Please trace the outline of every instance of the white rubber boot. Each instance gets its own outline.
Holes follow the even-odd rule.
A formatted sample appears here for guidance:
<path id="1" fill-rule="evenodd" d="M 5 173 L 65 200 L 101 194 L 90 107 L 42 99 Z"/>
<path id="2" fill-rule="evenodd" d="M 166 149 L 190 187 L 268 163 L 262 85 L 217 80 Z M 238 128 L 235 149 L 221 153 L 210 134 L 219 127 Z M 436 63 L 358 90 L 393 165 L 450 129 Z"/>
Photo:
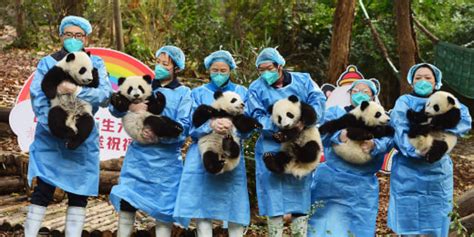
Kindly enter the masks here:
<path id="1" fill-rule="evenodd" d="M 301 216 L 292 219 L 291 228 L 293 237 L 305 237 L 307 236 L 307 232 L 308 224 L 307 226 L 308 221 L 308 217 L 306 216 Z"/>
<path id="2" fill-rule="evenodd" d="M 156 220 L 155 232 L 155 236 L 158 237 L 171 237 L 172 229 L 173 225 L 172 223 L 168 223 L 157 221 Z"/>
<path id="3" fill-rule="evenodd" d="M 132 212 L 120 211 L 119 214 L 118 226 L 117 237 L 129 237 L 133 233 L 133 229 L 135 220 L 135 212 Z"/>
<path id="4" fill-rule="evenodd" d="M 229 237 L 243 237 L 244 231 L 244 226 L 240 224 L 230 222 L 229 221 L 228 226 Z"/>
<path id="5" fill-rule="evenodd" d="M 65 236 L 68 237 L 81 237 L 84 224 L 85 216 L 86 212 L 86 208 L 82 207 L 69 206 L 67 209 L 66 216 Z"/>
<path id="6" fill-rule="evenodd" d="M 213 232 L 211 220 L 203 219 L 198 219 L 196 220 L 197 226 L 197 237 L 212 237 L 212 232 Z"/>
<path id="7" fill-rule="evenodd" d="M 24 231 L 25 237 L 37 237 L 39 230 L 41 227 L 42 222 L 46 212 L 47 207 L 32 204 L 28 207 L 28 212 L 27 217 L 24 224 Z"/>

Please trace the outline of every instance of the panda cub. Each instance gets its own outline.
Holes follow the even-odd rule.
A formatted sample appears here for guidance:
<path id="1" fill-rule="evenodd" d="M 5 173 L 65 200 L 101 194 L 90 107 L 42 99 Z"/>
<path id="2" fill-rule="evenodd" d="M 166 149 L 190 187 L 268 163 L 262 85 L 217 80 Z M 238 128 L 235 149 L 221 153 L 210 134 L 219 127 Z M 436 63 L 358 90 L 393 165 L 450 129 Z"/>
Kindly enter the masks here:
<path id="1" fill-rule="evenodd" d="M 179 136 L 183 130 L 182 126 L 180 124 L 166 116 L 162 116 L 160 115 L 164 109 L 166 104 L 165 96 L 162 93 L 158 92 L 153 95 L 152 86 L 152 78 L 148 75 L 142 76 L 131 76 L 126 78 L 122 77 L 118 79 L 118 84 L 119 88 L 118 92 L 112 94 L 111 103 L 118 112 L 127 112 L 125 116 L 122 119 L 123 127 L 129 136 L 136 141 L 142 144 L 150 144 L 157 143 L 159 138 L 174 138 Z M 142 101 L 146 103 L 148 107 L 147 111 L 142 113 L 137 113 L 129 111 L 128 110 L 129 105 L 133 103 L 142 103 Z M 151 141 L 144 138 L 142 133 L 145 128 L 151 129 L 155 135 L 157 139 Z"/>
<path id="2" fill-rule="evenodd" d="M 212 105 L 200 105 L 193 114 L 193 126 L 199 127 L 210 119 L 217 118 L 230 118 L 235 128 L 227 134 L 219 134 L 213 131 L 209 134 L 202 137 L 198 140 L 198 145 L 203 163 L 204 167 L 209 173 L 218 174 L 230 171 L 237 167 L 240 161 L 240 139 L 235 134 L 236 130 L 241 133 L 247 133 L 256 128 L 261 128 L 261 124 L 253 118 L 244 115 L 244 104 L 241 98 L 237 93 L 229 91 L 224 92 L 220 91 L 215 91 L 214 96 L 215 100 Z"/>
<path id="3" fill-rule="evenodd" d="M 317 119 L 317 115 L 314 109 L 309 105 L 300 101 L 297 96 L 292 95 L 287 98 L 281 99 L 268 108 L 272 121 L 280 130 L 272 135 L 276 142 L 281 143 L 281 150 L 276 153 L 268 152 L 264 154 L 263 159 L 266 166 L 270 171 L 277 173 L 284 173 L 291 174 L 296 177 L 300 178 L 312 172 L 319 164 L 322 152 L 322 144 L 319 132 L 315 125 Z M 305 126 L 302 130 L 297 126 L 301 123 Z"/>
<path id="4" fill-rule="evenodd" d="M 445 130 L 455 128 L 461 119 L 461 115 L 460 106 L 457 102 L 457 98 L 448 92 L 438 91 L 431 95 L 428 99 L 423 110 L 416 112 L 411 109 L 407 111 L 407 118 L 410 123 L 410 128 L 408 133 L 409 141 L 415 148 L 417 154 L 424 157 L 428 162 L 432 163 L 439 160 L 453 149 L 457 142 L 457 136 Z"/>
<path id="5" fill-rule="evenodd" d="M 69 149 L 75 149 L 81 145 L 88 137 L 93 129 L 94 125 L 94 120 L 92 114 L 92 107 L 89 103 L 77 98 L 75 94 L 59 94 L 57 88 L 63 81 L 67 81 L 79 86 L 97 88 L 99 85 L 99 79 L 97 70 L 93 66 L 89 54 L 84 52 L 74 52 L 67 55 L 46 73 L 41 84 L 41 88 L 45 95 L 50 101 L 50 109 L 48 113 L 48 125 L 51 133 L 57 137 L 66 140 L 66 147 Z"/>
<path id="6" fill-rule="evenodd" d="M 353 164 L 363 164 L 369 162 L 372 158 L 370 154 L 363 151 L 361 145 L 364 140 L 369 140 L 375 138 L 379 138 L 387 136 L 393 136 L 395 130 L 390 126 L 388 124 L 390 120 L 383 107 L 377 103 L 372 101 L 370 102 L 365 101 L 341 117 L 327 122 L 320 127 L 321 134 L 332 134 L 343 129 L 347 129 L 347 133 L 348 141 L 337 145 L 333 145 L 334 152 L 340 157 L 346 161 Z"/>

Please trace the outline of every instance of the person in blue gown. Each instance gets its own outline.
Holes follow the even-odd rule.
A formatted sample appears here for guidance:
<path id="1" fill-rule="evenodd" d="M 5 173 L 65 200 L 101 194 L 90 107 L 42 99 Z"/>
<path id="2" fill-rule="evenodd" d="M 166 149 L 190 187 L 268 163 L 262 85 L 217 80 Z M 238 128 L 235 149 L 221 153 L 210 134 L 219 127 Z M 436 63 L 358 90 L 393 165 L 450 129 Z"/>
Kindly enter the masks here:
<path id="1" fill-rule="evenodd" d="M 84 45 L 88 44 L 88 35 L 93 31 L 90 22 L 82 17 L 68 16 L 62 19 L 59 29 L 59 33 L 63 49 L 41 59 L 37 67 L 30 89 L 32 108 L 38 120 L 34 140 L 30 148 L 30 153 L 28 173 L 28 181 L 31 186 L 34 177 L 38 182 L 34 190 L 25 223 L 25 236 L 30 237 L 37 236 L 48 205 L 52 200 L 56 186 L 68 193 L 68 207 L 66 215 L 66 223 L 65 232 L 67 236 L 80 237 L 84 223 L 88 196 L 97 196 L 99 181 L 99 132 L 95 125 L 86 141 L 77 148 L 73 150 L 66 148 L 64 139 L 57 138 L 51 134 L 48 125 L 48 115 L 50 103 L 41 88 L 42 80 L 47 72 L 69 53 L 84 50 Z M 104 63 L 100 57 L 92 55 L 91 59 L 94 68 L 98 69 L 99 83 L 99 88 L 89 88 L 78 86 L 69 82 L 64 82 L 58 86 L 58 92 L 62 94 L 75 94 L 78 98 L 91 104 L 93 108 L 93 113 L 97 112 L 99 106 L 106 107 L 112 90 Z"/>
<path id="2" fill-rule="evenodd" d="M 412 93 L 403 95 L 398 98 L 391 114 L 391 123 L 395 130 L 394 143 L 399 152 L 393 157 L 390 182 L 390 194 L 388 214 L 388 225 L 395 233 L 405 235 L 425 235 L 441 237 L 448 236 L 450 221 L 449 213 L 453 210 L 453 165 L 449 154 L 444 155 L 440 160 L 433 163 L 429 163 L 416 153 L 414 148 L 410 143 L 407 135 L 409 128 L 409 123 L 406 116 L 408 110 L 420 111 L 424 108 L 427 98 L 442 86 L 442 72 L 432 64 L 423 63 L 411 67 L 406 78 L 413 89 Z M 468 132 L 471 128 L 472 120 L 467 107 L 460 103 L 461 119 L 456 127 L 446 131 L 459 136 Z"/>
<path id="3" fill-rule="evenodd" d="M 141 210 L 156 219 L 155 235 L 162 237 L 171 236 L 172 227 L 174 222 L 173 215 L 177 192 L 182 171 L 181 148 L 187 136 L 190 123 L 189 116 L 192 104 L 190 89 L 180 83 L 177 77 L 177 73 L 185 68 L 185 56 L 180 48 L 168 45 L 160 48 L 156 53 L 155 78 L 153 82 L 153 94 L 162 93 L 166 99 L 166 105 L 161 115 L 166 116 L 179 123 L 183 128 L 183 132 L 176 138 L 158 138 L 158 143 L 145 145 L 133 140 L 128 148 L 125 157 L 118 184 L 113 187 L 110 194 L 110 199 L 115 208 L 119 212 L 118 237 L 129 237 L 132 233 L 137 209 Z M 130 104 L 129 111 L 146 111 L 147 107 L 146 103 Z M 147 139 L 156 140 L 151 130 L 147 129 L 142 132 Z M 110 111 L 119 118 L 126 114 L 118 112 L 111 104 Z"/>
<path id="4" fill-rule="evenodd" d="M 308 236 L 315 237 L 336 236 L 340 237 L 349 236 L 366 237 L 375 236 L 378 207 L 379 186 L 376 174 L 381 167 L 386 153 L 393 147 L 393 137 L 386 137 L 364 141 L 362 145 L 363 150 L 370 154 L 373 159 L 364 164 L 353 164 L 338 156 L 332 146 L 347 142 L 347 131 L 343 129 L 333 134 L 327 134 L 322 137 L 324 149 L 325 162 L 319 165 L 314 174 L 311 189 L 311 199 L 314 209 L 309 221 Z M 334 106 L 327 109 L 322 125 L 328 121 L 340 118 L 364 101 L 374 101 L 378 93 L 378 88 L 372 80 L 361 79 L 354 82 L 349 90 L 351 97 L 351 105 L 346 107 Z"/>
<path id="5" fill-rule="evenodd" d="M 265 48 L 259 54 L 256 61 L 256 66 L 261 76 L 249 86 L 248 107 L 249 114 L 260 122 L 263 128 L 255 147 L 256 173 L 256 183 L 259 214 L 263 216 L 268 216 L 269 236 L 282 236 L 284 220 L 285 215 L 293 217 L 292 226 L 293 234 L 305 235 L 307 220 L 306 216 L 309 212 L 311 204 L 310 196 L 311 174 L 300 179 L 288 174 L 276 174 L 267 169 L 263 161 L 263 153 L 268 152 L 278 152 L 280 148 L 279 144 L 273 140 L 272 134 L 278 131 L 276 125 L 272 123 L 268 109 L 272 105 L 279 100 L 295 94 L 301 101 L 313 107 L 320 122 L 323 117 L 326 98 L 317 85 L 311 78 L 308 73 L 290 72 L 284 70 L 285 60 L 275 48 Z"/>
<path id="6" fill-rule="evenodd" d="M 197 224 L 197 237 L 212 237 L 212 220 L 218 220 L 228 223 L 229 237 L 243 237 L 243 227 L 250 224 L 250 209 L 244 156 L 242 145 L 240 162 L 235 169 L 218 175 L 207 172 L 204 167 L 198 146 L 198 139 L 212 132 L 224 134 L 234 128 L 231 120 L 223 117 L 210 120 L 198 127 L 191 126 L 190 131 L 192 142 L 187 152 L 185 163 L 178 194 L 174 215 L 187 228 L 190 219 L 194 219 Z M 236 64 L 231 54 L 224 50 L 219 50 L 206 57 L 203 64 L 210 73 L 210 82 L 192 90 L 193 106 L 191 116 L 199 105 L 210 105 L 215 101 L 213 96 L 216 91 L 232 91 L 239 94 L 245 104 L 247 96 L 247 89 L 243 86 L 233 83 L 230 74 L 235 68 Z M 237 132 L 236 135 L 241 138 L 240 145 L 249 134 L 241 134 Z"/>

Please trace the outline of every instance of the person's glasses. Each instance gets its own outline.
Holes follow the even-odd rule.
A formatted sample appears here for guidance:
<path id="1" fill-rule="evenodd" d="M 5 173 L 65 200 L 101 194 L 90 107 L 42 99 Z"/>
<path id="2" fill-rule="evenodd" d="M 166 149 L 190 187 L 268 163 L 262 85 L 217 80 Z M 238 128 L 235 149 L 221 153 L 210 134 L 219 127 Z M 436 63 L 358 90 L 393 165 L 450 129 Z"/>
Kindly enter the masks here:
<path id="1" fill-rule="evenodd" d="M 359 93 L 360 92 L 364 93 L 368 95 L 370 95 L 371 91 L 370 89 L 358 90 L 360 89 L 352 89 L 351 92 L 351 94 Z"/>
<path id="2" fill-rule="evenodd" d="M 259 75 L 260 75 L 266 71 L 277 71 L 277 68 L 276 68 L 272 66 L 270 67 L 262 68 L 258 68 L 257 70 Z"/>
<path id="3" fill-rule="evenodd" d="M 63 35 L 64 36 L 67 38 L 71 38 L 80 39 L 84 38 L 86 35 L 82 33 L 78 32 L 77 33 L 69 32 L 64 32 Z"/>

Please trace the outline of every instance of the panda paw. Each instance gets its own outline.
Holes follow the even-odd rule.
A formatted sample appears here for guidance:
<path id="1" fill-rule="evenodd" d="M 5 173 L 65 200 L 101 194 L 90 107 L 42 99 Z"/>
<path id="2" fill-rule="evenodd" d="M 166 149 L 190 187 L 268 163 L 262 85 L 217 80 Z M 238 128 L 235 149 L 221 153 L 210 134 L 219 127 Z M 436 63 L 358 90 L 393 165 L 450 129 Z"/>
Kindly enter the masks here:
<path id="1" fill-rule="evenodd" d="M 393 136 L 395 132 L 395 129 L 394 131 L 393 127 L 387 125 L 385 126 L 377 126 L 373 129 L 372 133 L 373 133 L 374 138 L 379 138 L 389 136 Z"/>
<path id="2" fill-rule="evenodd" d="M 433 163 L 439 161 L 444 155 L 447 151 L 448 150 L 448 146 L 446 142 L 438 140 L 434 140 L 429 151 L 426 153 L 425 158 L 429 163 Z"/>
<path id="3" fill-rule="evenodd" d="M 262 125 L 255 119 L 254 118 L 243 115 L 237 115 L 232 118 L 232 122 L 236 128 L 239 132 L 246 133 L 250 132 L 255 129 L 261 129 L 262 127 Z"/>
<path id="4" fill-rule="evenodd" d="M 72 150 L 74 150 L 78 148 L 82 143 L 82 142 L 75 140 L 67 140 L 65 145 L 67 149 Z"/>
<path id="5" fill-rule="evenodd" d="M 431 131 L 430 126 L 426 125 L 412 125 L 409 130 L 407 135 L 408 135 L 409 138 L 414 138 L 420 136 L 425 136 Z"/>
<path id="6" fill-rule="evenodd" d="M 348 127 L 350 128 L 347 128 L 347 137 L 352 140 L 359 141 L 369 140 L 374 138 L 373 134 L 366 130 L 361 128 L 352 127 Z"/>
<path id="7" fill-rule="evenodd" d="M 410 122 L 411 123 L 416 124 L 420 124 L 428 121 L 428 116 L 425 114 L 424 109 L 423 109 L 418 112 L 415 111 L 411 109 L 409 109 L 406 114 L 407 118 Z"/>
<path id="8" fill-rule="evenodd" d="M 286 165 L 289 161 L 287 156 L 284 156 L 282 152 L 280 152 L 275 155 L 273 153 L 267 152 L 268 153 L 264 153 L 263 158 L 264 163 L 268 170 L 272 172 L 280 174 L 284 172 L 285 168 Z"/>
<path id="9" fill-rule="evenodd" d="M 183 129 L 182 125 L 177 122 L 166 116 L 148 116 L 144 121 L 144 125 L 149 126 L 157 137 L 174 138 L 178 137 L 183 131 Z"/>
<path id="10" fill-rule="evenodd" d="M 195 111 L 193 115 L 192 121 L 194 126 L 197 127 L 199 127 L 211 118 L 216 111 L 215 109 L 210 106 L 206 105 L 200 105 Z"/>
<path id="11" fill-rule="evenodd" d="M 275 132 L 277 133 L 273 133 L 272 136 L 274 140 L 278 143 L 282 143 L 286 141 L 287 141 L 287 139 L 284 133 L 282 132 Z"/>
<path id="12" fill-rule="evenodd" d="M 131 104 L 129 100 L 127 99 L 122 95 L 118 93 L 113 93 L 110 98 L 110 102 L 114 108 L 120 112 L 124 112 L 128 111 L 129 105 Z"/>
<path id="13" fill-rule="evenodd" d="M 219 160 L 219 157 L 217 153 L 210 151 L 208 151 L 203 154 L 203 164 L 206 171 L 213 174 L 217 174 L 218 173 L 223 169 L 225 162 L 224 160 Z"/>

